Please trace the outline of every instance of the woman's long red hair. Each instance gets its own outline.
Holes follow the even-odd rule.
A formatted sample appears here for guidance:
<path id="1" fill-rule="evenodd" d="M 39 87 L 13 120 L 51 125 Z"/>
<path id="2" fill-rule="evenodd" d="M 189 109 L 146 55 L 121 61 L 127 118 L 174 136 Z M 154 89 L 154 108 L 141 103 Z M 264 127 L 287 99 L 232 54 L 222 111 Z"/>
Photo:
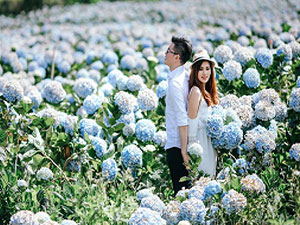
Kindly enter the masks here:
<path id="1" fill-rule="evenodd" d="M 198 78 L 199 69 L 205 60 L 197 62 L 191 68 L 189 83 L 189 89 L 190 91 L 193 86 L 197 86 L 200 90 L 208 106 L 214 105 L 218 104 L 218 96 L 216 83 L 215 72 L 213 66 L 212 68 L 212 63 L 208 61 L 210 63 L 211 71 L 211 75 L 208 81 L 205 86 L 205 91 L 203 88 L 202 83 Z"/>

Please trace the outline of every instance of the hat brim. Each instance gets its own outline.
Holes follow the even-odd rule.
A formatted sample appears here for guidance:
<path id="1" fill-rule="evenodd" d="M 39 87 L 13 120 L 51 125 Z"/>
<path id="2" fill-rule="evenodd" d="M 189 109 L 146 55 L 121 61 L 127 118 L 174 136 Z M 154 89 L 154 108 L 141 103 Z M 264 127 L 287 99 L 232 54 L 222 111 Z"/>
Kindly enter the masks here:
<path id="1" fill-rule="evenodd" d="M 191 66 L 192 66 L 196 63 L 200 61 L 207 61 L 211 62 L 213 68 L 214 67 L 216 66 L 216 62 L 213 60 L 209 58 L 204 57 L 200 57 L 198 58 L 197 58 L 193 61 Z"/>

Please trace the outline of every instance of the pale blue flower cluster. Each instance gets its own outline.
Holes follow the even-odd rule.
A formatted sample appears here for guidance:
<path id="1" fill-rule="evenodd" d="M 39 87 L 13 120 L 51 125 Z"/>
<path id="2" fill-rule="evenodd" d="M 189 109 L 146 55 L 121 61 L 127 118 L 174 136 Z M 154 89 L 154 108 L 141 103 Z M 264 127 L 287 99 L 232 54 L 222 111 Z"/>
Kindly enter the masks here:
<path id="1" fill-rule="evenodd" d="M 194 143 L 190 143 L 188 146 L 187 152 L 191 155 L 197 157 L 201 157 L 203 153 L 203 149 L 200 143 L 196 142 L 192 142 Z"/>
<path id="2" fill-rule="evenodd" d="M 202 224 L 206 221 L 205 220 L 206 211 L 204 203 L 200 200 L 195 198 L 191 198 L 182 202 L 180 208 L 180 216 L 179 216 L 181 220 L 186 220 L 194 224 Z"/>
<path id="3" fill-rule="evenodd" d="M 188 190 L 188 198 L 190 199 L 195 198 L 200 200 L 204 200 L 205 193 L 204 192 L 204 188 L 202 186 L 196 185 L 194 186 Z"/>
<path id="4" fill-rule="evenodd" d="M 57 81 L 50 81 L 45 85 L 43 90 L 42 93 L 43 98 L 45 98 L 48 102 L 56 104 L 59 103 L 65 99 L 66 95 L 66 93 L 63 87 L 62 88 L 62 84 Z"/>
<path id="5" fill-rule="evenodd" d="M 109 96 L 113 95 L 114 88 L 110 83 L 107 83 L 103 84 L 100 88 L 101 91 L 103 92 L 105 96 Z"/>
<path id="6" fill-rule="evenodd" d="M 258 71 L 256 69 L 252 68 L 248 68 L 244 73 L 243 75 L 243 79 L 245 83 L 248 88 L 255 88 L 259 87 L 260 83 L 260 75 Z"/>
<path id="7" fill-rule="evenodd" d="M 263 100 L 260 100 L 255 106 L 255 117 L 260 120 L 264 121 L 268 121 L 274 119 L 276 115 L 276 113 L 274 105 L 267 101 Z"/>
<path id="8" fill-rule="evenodd" d="M 245 207 L 247 204 L 247 200 L 244 196 L 244 195 L 239 193 L 232 189 L 231 188 L 227 194 L 226 193 L 222 199 L 222 205 L 226 212 L 227 213 L 229 214 L 242 211 Z"/>
<path id="9" fill-rule="evenodd" d="M 238 147 L 241 143 L 243 139 L 243 132 L 240 127 L 237 123 L 231 123 L 229 124 L 224 126 L 222 130 L 222 132 L 220 136 L 219 145 L 221 147 L 223 147 L 228 150 L 234 149 Z"/>
<path id="10" fill-rule="evenodd" d="M 30 98 L 32 102 L 33 104 L 34 102 L 33 109 L 37 109 L 43 100 L 41 93 L 36 89 L 34 89 L 30 90 L 29 92 L 27 92 L 26 96 Z"/>
<path id="11" fill-rule="evenodd" d="M 166 95 L 168 86 L 168 82 L 164 80 L 165 81 L 161 81 L 158 85 L 156 91 L 156 95 L 157 93 L 158 98 L 164 98 Z"/>
<path id="12" fill-rule="evenodd" d="M 244 66 L 252 59 L 254 59 L 254 56 L 252 52 L 249 48 L 245 47 L 241 47 L 238 51 L 235 52 L 233 59 L 238 62 L 241 63 L 242 66 Z"/>
<path id="13" fill-rule="evenodd" d="M 82 98 L 86 98 L 89 95 L 93 94 L 95 91 L 97 87 L 97 83 L 93 80 L 89 78 L 80 78 L 75 80 L 74 90 L 77 95 Z"/>
<path id="14" fill-rule="evenodd" d="M 115 70 L 110 71 L 107 76 L 108 81 L 115 89 L 118 80 L 122 77 L 124 76 L 123 72 L 118 69 L 113 69 Z"/>
<path id="15" fill-rule="evenodd" d="M 89 138 L 91 141 L 95 150 L 97 157 L 101 159 L 106 155 L 108 151 L 107 150 L 107 143 L 103 139 L 99 137 L 89 136 Z"/>
<path id="16" fill-rule="evenodd" d="M 126 76 L 122 76 L 116 81 L 116 85 L 118 89 L 118 90 L 122 91 L 120 90 L 126 90 L 127 88 L 127 83 L 129 78 Z"/>
<path id="17" fill-rule="evenodd" d="M 291 47 L 288 45 L 286 44 L 282 44 L 277 48 L 276 53 L 278 56 L 283 55 L 284 55 L 284 61 L 286 62 L 291 61 L 293 56 Z"/>
<path id="18" fill-rule="evenodd" d="M 118 107 L 121 113 L 126 114 L 133 112 L 136 107 L 137 103 L 136 97 L 124 91 L 119 91 L 121 92 L 116 93 L 114 97 L 114 102 Z"/>
<path id="19" fill-rule="evenodd" d="M 240 63 L 232 60 L 230 60 L 224 64 L 223 73 L 224 77 L 229 81 L 231 81 L 235 79 L 239 79 L 241 77 L 242 73 L 242 67 Z"/>
<path id="20" fill-rule="evenodd" d="M 277 103 L 274 107 L 275 107 L 276 116 L 275 117 L 276 121 L 282 122 L 280 121 L 282 121 L 286 118 L 288 117 L 287 108 L 287 106 L 285 102 L 281 102 Z"/>
<path id="21" fill-rule="evenodd" d="M 85 118 L 81 120 L 79 124 L 80 134 L 81 132 L 82 137 L 86 137 L 84 135 L 85 133 L 90 136 L 90 135 L 96 137 L 102 137 L 102 132 L 103 132 L 101 127 L 97 124 L 95 120 L 91 119 L 87 119 Z"/>
<path id="22" fill-rule="evenodd" d="M 294 143 L 289 151 L 290 157 L 295 160 L 299 162 L 300 162 L 300 143 L 296 143 L 295 145 Z"/>
<path id="23" fill-rule="evenodd" d="M 114 159 L 113 158 L 109 158 L 105 160 L 104 160 L 101 166 L 102 170 L 102 175 L 105 180 L 114 181 L 116 179 L 117 175 L 117 165 Z"/>
<path id="24" fill-rule="evenodd" d="M 298 89 L 299 87 L 300 89 L 300 75 L 297 79 L 296 84 Z"/>
<path id="25" fill-rule="evenodd" d="M 255 54 L 255 56 L 256 60 L 260 63 L 263 68 L 267 68 L 273 64 L 273 56 L 272 51 L 267 48 L 259 48 Z"/>
<path id="26" fill-rule="evenodd" d="M 155 110 L 158 105 L 158 98 L 156 94 L 150 89 L 146 88 L 144 88 L 140 90 L 138 94 L 137 101 L 140 110 L 141 109 L 143 111 Z"/>
<path id="27" fill-rule="evenodd" d="M 204 199 L 206 199 L 222 192 L 223 190 L 220 183 L 217 181 L 213 180 L 211 181 L 205 186 L 204 193 Z"/>
<path id="28" fill-rule="evenodd" d="M 79 160 L 71 160 L 69 164 L 68 163 L 68 168 L 70 171 L 79 172 L 81 168 L 81 161 Z"/>
<path id="29" fill-rule="evenodd" d="M 294 111 L 299 112 L 300 112 L 300 88 L 294 88 L 292 91 L 290 99 L 289 105 Z"/>
<path id="30" fill-rule="evenodd" d="M 151 120 L 147 119 L 142 119 L 137 122 L 135 130 L 135 134 L 138 140 L 143 141 L 141 142 L 151 141 L 153 138 L 156 131 L 156 128 L 154 124 Z"/>
<path id="31" fill-rule="evenodd" d="M 145 86 L 144 83 L 143 78 L 141 76 L 137 75 L 133 75 L 129 77 L 127 82 L 127 86 L 128 90 L 133 91 L 131 92 L 138 91 L 143 87 Z"/>
<path id="32" fill-rule="evenodd" d="M 216 49 L 214 53 L 214 57 L 218 63 L 224 64 L 225 63 L 231 60 L 233 57 L 231 48 L 225 45 L 219 45 Z"/>
<path id="33" fill-rule="evenodd" d="M 120 64 L 122 69 L 133 70 L 136 66 L 136 61 L 134 57 L 130 55 L 127 55 L 123 56 L 120 62 Z"/>
<path id="34" fill-rule="evenodd" d="M 163 219 L 161 217 L 159 213 L 148 208 L 144 208 L 140 207 L 132 214 L 129 220 L 129 225 L 166 225 L 166 221 Z"/>
<path id="35" fill-rule="evenodd" d="M 238 159 L 233 163 L 232 167 L 236 170 L 241 174 L 244 174 L 247 170 L 248 166 L 247 162 L 244 158 L 240 158 Z"/>
<path id="36" fill-rule="evenodd" d="M 146 188 L 148 189 L 143 189 L 137 192 L 136 196 L 139 201 L 140 199 L 140 201 L 144 198 L 148 197 L 153 196 L 152 188 Z"/>
<path id="37" fill-rule="evenodd" d="M 154 134 L 153 138 L 153 142 L 157 145 L 164 147 L 166 143 L 167 137 L 166 131 L 158 131 Z"/>
<path id="38" fill-rule="evenodd" d="M 42 167 L 39 171 L 38 169 L 37 175 L 36 173 L 37 179 L 42 180 L 48 180 L 53 179 L 53 173 L 50 169 L 46 167 Z"/>
<path id="39" fill-rule="evenodd" d="M 296 59 L 300 56 L 300 45 L 297 41 L 293 41 L 289 43 L 289 45 L 292 50 L 293 58 Z"/>
<path id="40" fill-rule="evenodd" d="M 210 114 L 207 120 L 206 125 L 206 129 L 209 136 L 213 138 L 217 138 L 221 133 L 224 125 L 222 117 L 218 115 Z"/>
<path id="41" fill-rule="evenodd" d="M 142 152 L 136 145 L 132 144 L 128 145 L 129 146 L 124 147 L 121 153 L 122 161 L 125 167 L 128 168 L 134 169 L 137 167 L 141 167 L 142 165 Z"/>
<path id="42" fill-rule="evenodd" d="M 104 100 L 104 95 L 102 91 L 99 91 L 97 95 L 93 94 L 86 97 L 83 102 L 83 107 L 86 112 L 91 115 L 92 114 L 94 114 L 101 106 Z"/>
<path id="43" fill-rule="evenodd" d="M 59 113 L 58 117 L 57 117 L 59 125 L 61 125 L 68 134 L 73 135 L 74 128 L 76 123 L 77 123 L 78 119 L 78 117 L 76 116 L 69 115 L 65 113 Z"/>
<path id="44" fill-rule="evenodd" d="M 22 99 L 24 95 L 24 91 L 22 87 L 18 81 L 16 80 L 8 80 L 4 85 L 2 90 L 3 92 L 3 96 L 7 101 L 14 102 L 18 101 Z"/>
<path id="45" fill-rule="evenodd" d="M 64 60 L 58 63 L 56 63 L 56 64 L 58 71 L 64 74 L 65 74 L 69 73 L 71 69 L 71 65 L 68 61 Z"/>
<path id="46" fill-rule="evenodd" d="M 97 71 L 98 71 L 104 68 L 104 67 L 103 63 L 99 60 L 98 60 L 94 62 L 90 65 L 91 69 L 93 69 Z"/>
<path id="47" fill-rule="evenodd" d="M 25 210 L 21 210 L 11 216 L 9 225 L 10 224 L 11 225 L 30 224 L 31 225 L 38 225 L 40 224 L 35 216 L 35 214 L 33 212 Z"/>
<path id="48" fill-rule="evenodd" d="M 265 192 L 266 188 L 265 184 L 263 182 L 256 174 L 251 174 L 253 175 L 248 175 L 245 177 L 241 179 L 242 190 L 245 190 L 251 192 L 261 193 Z"/>
<path id="49" fill-rule="evenodd" d="M 77 223 L 75 221 L 71 220 L 63 220 L 61 223 L 61 225 L 77 225 Z"/>
<path id="50" fill-rule="evenodd" d="M 174 225 L 178 224 L 179 220 L 180 206 L 181 205 L 180 202 L 176 201 L 170 201 L 168 205 L 167 205 L 163 211 L 162 216 L 162 218 L 166 220 L 167 222 L 167 224 Z"/>
<path id="51" fill-rule="evenodd" d="M 135 131 L 136 124 L 135 123 L 131 123 L 129 124 L 125 124 L 125 125 L 122 130 L 123 134 L 128 137 L 129 136 L 130 136 L 134 135 Z"/>
<path id="52" fill-rule="evenodd" d="M 148 208 L 159 213 L 161 215 L 163 210 L 165 209 L 165 205 L 160 198 L 156 195 L 151 195 L 153 196 L 150 196 L 142 198 L 141 202 L 140 207 Z"/>
<path id="53" fill-rule="evenodd" d="M 121 123 L 128 124 L 134 123 L 134 125 L 136 121 L 135 116 L 135 114 L 132 112 L 133 113 L 123 114 L 121 116 L 117 121 L 117 123 Z"/>
<path id="54" fill-rule="evenodd" d="M 118 55 L 114 52 L 110 50 L 106 51 L 102 56 L 102 62 L 106 64 L 114 64 L 118 63 Z"/>

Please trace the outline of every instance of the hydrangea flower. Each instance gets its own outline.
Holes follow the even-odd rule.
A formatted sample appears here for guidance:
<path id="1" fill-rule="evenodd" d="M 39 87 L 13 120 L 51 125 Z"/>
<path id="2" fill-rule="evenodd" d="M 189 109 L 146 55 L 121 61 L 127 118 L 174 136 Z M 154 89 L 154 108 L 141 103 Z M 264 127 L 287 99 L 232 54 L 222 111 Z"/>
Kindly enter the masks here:
<path id="1" fill-rule="evenodd" d="M 128 137 L 129 136 L 130 136 L 134 135 L 135 131 L 136 125 L 135 123 L 128 123 L 130 124 L 125 124 L 125 125 L 122 130 L 123 134 Z"/>
<path id="2" fill-rule="evenodd" d="M 244 158 L 240 158 L 238 159 L 234 162 L 232 166 L 234 169 L 238 169 L 238 171 L 240 174 L 244 174 L 247 170 L 248 164 L 247 166 L 247 162 Z"/>
<path id="3" fill-rule="evenodd" d="M 96 152 L 97 158 L 98 156 L 101 160 L 107 152 L 107 142 L 106 144 L 105 140 L 101 139 L 102 138 L 96 137 L 91 136 L 89 137 L 92 142 L 93 145 Z"/>
<path id="4" fill-rule="evenodd" d="M 106 83 L 102 85 L 100 89 L 104 94 L 106 96 L 111 96 L 113 93 L 114 88 L 110 83 Z"/>
<path id="5" fill-rule="evenodd" d="M 104 68 L 104 67 L 103 63 L 99 60 L 98 60 L 94 62 L 90 65 L 91 69 L 97 70 L 98 71 Z"/>
<path id="6" fill-rule="evenodd" d="M 270 103 L 266 101 L 262 100 L 255 105 L 255 117 L 263 121 L 267 121 L 272 119 L 276 116 L 276 112 L 274 106 Z"/>
<path id="7" fill-rule="evenodd" d="M 152 193 L 153 188 L 146 188 L 148 189 L 143 189 L 137 192 L 136 196 L 139 201 L 140 199 L 140 201 L 144 198 L 148 197 L 153 196 L 153 191 Z"/>
<path id="8" fill-rule="evenodd" d="M 253 99 L 254 104 L 257 104 L 260 100 L 264 100 L 269 102 L 273 104 L 280 102 L 280 98 L 278 93 L 273 89 L 272 88 L 270 89 L 264 89 L 259 92 L 258 93 L 256 97 L 258 98 L 255 98 L 254 96 L 256 95 L 253 95 Z"/>
<path id="9" fill-rule="evenodd" d="M 51 219 L 49 215 L 45 212 L 37 212 L 35 215 L 36 219 L 38 220 L 39 224 L 42 224 L 48 221 L 51 221 Z"/>
<path id="10" fill-rule="evenodd" d="M 233 59 L 238 62 L 241 63 L 242 66 L 244 66 L 252 59 L 254 59 L 254 56 L 252 52 L 249 48 L 245 47 L 240 48 L 238 51 L 235 52 Z"/>
<path id="11" fill-rule="evenodd" d="M 129 146 L 124 147 L 121 153 L 122 160 L 126 168 L 130 168 L 133 169 L 138 166 L 141 167 L 142 165 L 142 152 L 136 145 L 132 144 L 128 145 Z"/>
<path id="12" fill-rule="evenodd" d="M 96 82 L 97 83 L 99 83 L 101 78 L 101 76 L 100 72 L 96 71 L 98 70 L 91 69 L 90 71 L 89 69 L 89 78 L 90 78 Z"/>
<path id="13" fill-rule="evenodd" d="M 218 107 L 218 111 L 222 111 L 221 108 L 222 106 L 225 109 L 232 108 L 230 109 L 235 109 L 241 105 L 241 104 L 238 97 L 236 95 L 232 94 L 229 94 L 221 98 L 220 103 Z M 222 116 L 224 114 L 223 112 Z"/>
<path id="14" fill-rule="evenodd" d="M 137 102 L 136 98 L 132 95 L 124 91 L 121 91 L 117 93 L 116 94 L 114 97 L 114 102 L 118 107 L 121 112 L 122 113 L 127 114 L 133 112 L 136 106 Z"/>
<path id="15" fill-rule="evenodd" d="M 89 78 L 80 78 L 75 80 L 74 90 L 77 95 L 82 98 L 86 98 L 89 95 L 93 94 L 97 87 L 97 83 L 93 80 Z"/>
<path id="16" fill-rule="evenodd" d="M 115 89 L 117 81 L 122 77 L 124 76 L 123 72 L 117 69 L 113 69 L 115 70 L 110 71 L 107 76 L 109 84 L 110 83 Z"/>
<path id="17" fill-rule="evenodd" d="M 72 220 L 63 220 L 61 223 L 61 225 L 77 225 L 77 223 Z"/>
<path id="18" fill-rule="evenodd" d="M 191 198 L 182 202 L 180 208 L 180 219 L 183 220 L 187 220 L 191 222 L 191 223 L 200 224 L 204 223 L 205 219 L 206 211 L 205 206 L 201 200 L 195 198 Z"/>
<path id="19" fill-rule="evenodd" d="M 297 79 L 296 84 L 297 84 L 297 88 L 300 88 L 300 75 Z"/>
<path id="20" fill-rule="evenodd" d="M 227 214 L 232 214 L 230 213 L 238 212 L 243 210 L 247 204 L 247 200 L 244 196 L 244 195 L 239 193 L 232 189 L 222 198 L 222 205 L 224 208 Z"/>
<path id="21" fill-rule="evenodd" d="M 39 225 L 39 223 L 35 216 L 35 214 L 33 212 L 25 210 L 20 210 L 22 211 L 19 211 L 13 215 L 11 216 L 9 225 L 18 225 L 22 224 L 27 225 L 27 224 L 34 225 Z"/>
<path id="22" fill-rule="evenodd" d="M 69 73 L 71 69 L 71 65 L 68 61 L 64 60 L 59 63 L 56 63 L 56 64 L 58 71 L 64 74 L 65 74 Z"/>
<path id="23" fill-rule="evenodd" d="M 135 132 L 137 139 L 143 142 L 150 141 L 152 140 L 156 131 L 156 128 L 154 124 L 151 120 L 145 119 L 141 119 L 143 120 L 139 120 L 136 125 Z"/>
<path id="24" fill-rule="evenodd" d="M 95 120 L 85 118 L 81 120 L 79 124 L 80 134 L 81 132 L 82 137 L 84 137 L 84 134 L 90 135 L 96 137 L 101 137 L 102 135 L 102 128 L 97 124 Z"/>
<path id="25" fill-rule="evenodd" d="M 249 40 L 246 36 L 240 36 L 237 40 L 237 42 L 241 44 L 243 46 L 248 46 L 250 41 Z"/>
<path id="26" fill-rule="evenodd" d="M 4 85 L 2 89 L 3 95 L 4 98 L 8 101 L 13 102 L 18 101 L 22 99 L 24 95 L 24 92 L 22 87 L 18 81 L 16 80 L 8 80 Z"/>
<path id="27" fill-rule="evenodd" d="M 17 185 L 19 188 L 23 187 L 27 188 L 25 187 L 28 187 L 28 185 L 26 181 L 22 179 L 21 180 L 17 180 Z"/>
<path id="28" fill-rule="evenodd" d="M 68 134 L 73 135 L 74 128 L 76 123 L 77 123 L 78 119 L 78 117 L 76 116 L 68 115 L 65 113 L 59 113 L 58 120 L 59 125 L 61 125 Z"/>
<path id="29" fill-rule="evenodd" d="M 211 181 L 206 185 L 204 190 L 205 198 L 205 199 L 214 195 L 222 192 L 223 191 L 221 186 L 219 182 L 214 180 L 212 181 Z"/>
<path id="30" fill-rule="evenodd" d="M 292 60 L 293 54 L 292 55 L 292 50 L 290 46 L 286 44 L 282 44 L 276 49 L 276 53 L 278 56 L 283 55 L 284 55 L 284 61 L 287 62 L 291 60 Z"/>
<path id="31" fill-rule="evenodd" d="M 163 210 L 165 209 L 165 205 L 159 197 L 155 195 L 150 195 L 150 196 L 142 198 L 141 202 L 140 207 L 148 208 L 152 210 L 160 213 L 161 216 Z"/>
<path id="32" fill-rule="evenodd" d="M 254 111 L 251 106 L 245 105 L 241 105 L 235 110 L 237 114 L 242 122 L 242 128 L 246 128 L 252 126 L 254 124 L 255 120 Z"/>
<path id="33" fill-rule="evenodd" d="M 26 94 L 27 98 L 28 96 L 34 104 L 33 107 L 33 109 L 37 109 L 43 100 L 41 93 L 36 89 L 34 89 L 30 91 Z"/>
<path id="34" fill-rule="evenodd" d="M 248 68 L 243 75 L 243 79 L 245 83 L 248 88 L 255 88 L 259 87 L 260 83 L 260 75 L 256 69 L 252 68 Z"/>
<path id="35" fill-rule="evenodd" d="M 168 82 L 166 81 L 161 81 L 158 85 L 156 91 L 156 95 L 157 93 L 158 98 L 162 98 L 166 96 L 168 86 Z"/>
<path id="36" fill-rule="evenodd" d="M 83 102 L 83 107 L 88 114 L 94 114 L 101 106 L 104 100 L 104 95 L 102 91 L 99 91 L 98 95 L 93 94 L 86 97 L 84 101 Z"/>
<path id="37" fill-rule="evenodd" d="M 219 45 L 216 49 L 214 53 L 214 57 L 218 63 L 224 64 L 225 63 L 231 60 L 232 58 L 233 57 L 231 48 L 225 45 Z"/>
<path id="38" fill-rule="evenodd" d="M 107 180 L 112 181 L 116 179 L 117 175 L 117 165 L 114 159 L 113 158 L 109 158 L 105 160 L 104 160 L 101 166 L 102 170 L 102 175 L 106 181 Z"/>
<path id="39" fill-rule="evenodd" d="M 62 86 L 62 84 L 57 81 L 50 81 L 45 85 L 43 90 L 42 95 L 48 102 L 56 104 L 64 100 L 66 96 L 66 93 Z"/>
<path id="40" fill-rule="evenodd" d="M 53 179 L 53 173 L 49 168 L 43 167 L 37 172 L 37 177 L 38 179 L 47 180 Z"/>
<path id="41" fill-rule="evenodd" d="M 233 149 L 237 148 L 241 143 L 243 139 L 243 132 L 240 127 L 235 123 L 231 123 L 229 124 L 224 126 L 220 138 L 220 145 L 226 149 L 230 150 Z"/>
<path id="42" fill-rule="evenodd" d="M 290 99 L 289 105 L 294 111 L 299 112 L 300 112 L 300 88 L 294 88 L 292 91 Z"/>
<path id="43" fill-rule="evenodd" d="M 294 143 L 289 151 L 290 157 L 295 160 L 299 162 L 300 162 L 300 143 L 296 143 L 295 145 Z"/>
<path id="44" fill-rule="evenodd" d="M 133 75 L 129 77 L 127 82 L 127 86 L 128 90 L 133 91 L 131 92 L 138 91 L 143 87 L 144 87 L 144 82 L 142 77 L 138 75 Z"/>
<path id="45" fill-rule="evenodd" d="M 293 58 L 296 59 L 300 56 L 300 45 L 297 41 L 293 41 L 289 43 L 289 45 L 292 50 Z"/>
<path id="46" fill-rule="evenodd" d="M 141 89 L 138 94 L 137 100 L 139 108 L 143 111 L 154 110 L 158 105 L 158 99 L 156 94 L 151 90 L 147 88 L 143 88 L 145 89 Z"/>
<path id="47" fill-rule="evenodd" d="M 165 208 L 162 213 L 162 218 L 166 220 L 167 224 L 174 225 L 178 224 L 179 220 L 180 206 L 180 202 L 176 201 L 170 201 L 168 205 Z"/>
<path id="48" fill-rule="evenodd" d="M 255 56 L 256 60 L 260 63 L 263 68 L 267 68 L 273 64 L 273 56 L 272 51 L 266 48 L 259 48 L 255 54 Z"/>
<path id="49" fill-rule="evenodd" d="M 195 198 L 200 200 L 204 200 L 205 193 L 204 192 L 204 187 L 202 186 L 196 185 L 194 186 L 190 189 L 188 191 L 188 198 L 190 199 Z"/>
<path id="50" fill-rule="evenodd" d="M 133 69 L 136 67 L 136 62 L 134 57 L 130 55 L 126 55 L 124 56 L 123 56 L 120 62 L 121 68 L 124 69 L 132 70 Z"/>
<path id="51" fill-rule="evenodd" d="M 189 144 L 188 147 L 187 152 L 191 155 L 198 157 L 201 157 L 203 153 L 203 149 L 200 143 L 196 142 Z"/>
<path id="52" fill-rule="evenodd" d="M 248 175 L 245 177 L 241 179 L 242 190 L 245 190 L 251 192 L 261 193 L 265 192 L 266 188 L 265 184 L 263 182 L 256 174 L 251 174 L 253 175 Z"/>
<path id="53" fill-rule="evenodd" d="M 114 52 L 110 50 L 108 51 L 106 51 L 102 56 L 102 62 L 108 64 L 114 64 L 118 63 L 118 55 Z"/>
<path id="54" fill-rule="evenodd" d="M 148 208 L 146 208 L 140 207 L 132 214 L 129 220 L 129 225 L 166 225 L 166 221 L 163 219 L 161 217 L 159 213 Z"/>
<path id="55" fill-rule="evenodd" d="M 127 83 L 129 78 L 126 76 L 122 76 L 116 81 L 116 85 L 118 89 L 118 90 L 122 91 L 120 90 L 126 90 L 127 88 Z"/>
<path id="56" fill-rule="evenodd" d="M 166 143 L 167 137 L 166 131 L 159 131 L 155 133 L 153 137 L 153 142 L 157 145 L 164 147 Z"/>
<path id="57" fill-rule="evenodd" d="M 235 61 L 231 60 L 224 64 L 223 72 L 224 76 L 227 80 L 232 81 L 232 80 L 240 78 L 240 77 L 242 74 L 242 68 L 241 64 Z"/>
<path id="58" fill-rule="evenodd" d="M 221 133 L 224 125 L 223 120 L 224 119 L 220 116 L 215 116 L 214 114 L 210 114 L 206 122 L 206 127 L 207 133 L 210 137 L 215 138 L 219 136 L 220 136 Z"/>

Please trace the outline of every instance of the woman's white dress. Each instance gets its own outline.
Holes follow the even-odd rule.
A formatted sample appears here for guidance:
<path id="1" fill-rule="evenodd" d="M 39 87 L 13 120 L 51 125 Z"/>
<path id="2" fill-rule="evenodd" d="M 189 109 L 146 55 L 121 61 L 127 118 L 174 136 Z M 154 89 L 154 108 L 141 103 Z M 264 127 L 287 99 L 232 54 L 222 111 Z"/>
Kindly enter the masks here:
<path id="1" fill-rule="evenodd" d="M 206 130 L 206 122 L 208 118 L 209 114 L 209 108 L 204 98 L 202 97 L 201 96 L 201 100 L 196 119 L 190 119 L 189 117 L 189 144 L 195 142 L 199 142 L 201 145 L 203 149 L 202 161 L 198 168 L 199 171 L 202 170 L 211 177 L 215 177 L 216 173 L 217 158 L 217 154 L 215 150 L 214 150 L 211 142 L 211 138 L 207 135 Z"/>

